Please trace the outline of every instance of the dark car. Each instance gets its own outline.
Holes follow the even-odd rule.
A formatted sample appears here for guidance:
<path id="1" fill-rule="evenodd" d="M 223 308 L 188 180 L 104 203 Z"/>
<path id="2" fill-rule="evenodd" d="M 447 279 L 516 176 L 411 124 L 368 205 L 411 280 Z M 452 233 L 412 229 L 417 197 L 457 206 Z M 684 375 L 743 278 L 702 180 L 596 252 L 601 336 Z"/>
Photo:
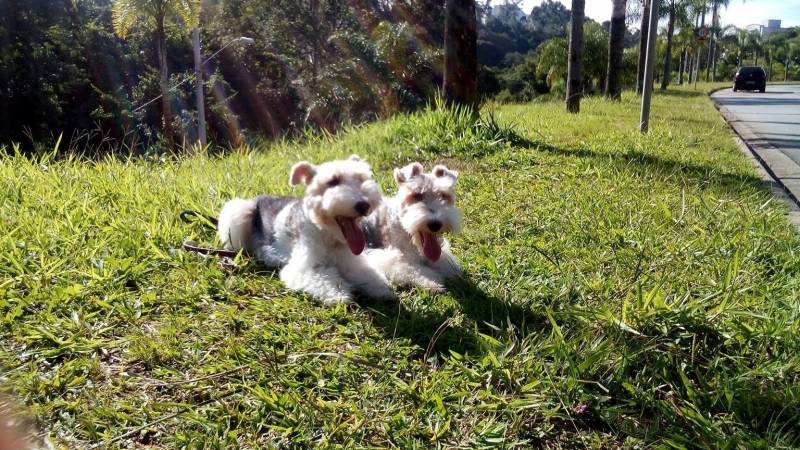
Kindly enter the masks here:
<path id="1" fill-rule="evenodd" d="M 733 91 L 744 90 L 757 90 L 762 93 L 765 92 L 766 86 L 766 73 L 762 67 L 754 66 L 756 67 L 742 67 L 738 69 L 734 80 Z"/>

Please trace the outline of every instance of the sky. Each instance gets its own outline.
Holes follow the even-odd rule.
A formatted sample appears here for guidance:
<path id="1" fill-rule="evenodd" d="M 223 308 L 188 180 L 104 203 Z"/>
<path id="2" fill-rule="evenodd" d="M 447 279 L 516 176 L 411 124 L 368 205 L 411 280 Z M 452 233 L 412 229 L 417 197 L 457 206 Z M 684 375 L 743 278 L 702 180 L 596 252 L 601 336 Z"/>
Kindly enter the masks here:
<path id="1" fill-rule="evenodd" d="M 722 25 L 733 24 L 739 27 L 744 27 L 751 24 L 760 24 L 768 19 L 782 19 L 782 27 L 800 26 L 800 0 L 731 0 L 728 9 L 721 11 Z M 612 0 L 585 0 L 585 10 L 587 16 L 599 22 L 610 20 Z M 521 6 L 524 12 L 529 13 L 534 6 L 541 4 L 543 0 L 522 0 Z M 559 0 L 570 9 L 571 0 Z M 500 4 L 505 0 L 493 0 L 493 4 Z"/>

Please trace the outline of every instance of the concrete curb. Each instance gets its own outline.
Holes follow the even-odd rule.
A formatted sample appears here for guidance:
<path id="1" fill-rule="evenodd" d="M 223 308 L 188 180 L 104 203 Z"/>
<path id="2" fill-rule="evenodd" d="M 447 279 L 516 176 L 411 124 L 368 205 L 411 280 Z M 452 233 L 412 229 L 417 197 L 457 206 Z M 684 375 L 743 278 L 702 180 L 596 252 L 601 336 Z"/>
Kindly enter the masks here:
<path id="1" fill-rule="evenodd" d="M 714 105 L 733 132 L 734 138 L 739 148 L 753 163 L 760 177 L 770 188 L 775 196 L 783 201 L 789 209 L 788 220 L 800 230 L 800 165 L 798 165 L 772 144 L 758 136 L 755 132 L 728 109 L 720 106 L 714 99 L 712 94 L 709 95 Z M 714 89 L 715 92 L 728 88 Z"/>

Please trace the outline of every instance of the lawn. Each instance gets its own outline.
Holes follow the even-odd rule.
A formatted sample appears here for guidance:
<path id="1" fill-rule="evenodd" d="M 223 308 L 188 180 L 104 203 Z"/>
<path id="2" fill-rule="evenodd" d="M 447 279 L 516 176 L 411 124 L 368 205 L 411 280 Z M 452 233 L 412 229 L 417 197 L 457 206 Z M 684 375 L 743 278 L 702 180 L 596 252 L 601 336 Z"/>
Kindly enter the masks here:
<path id="1" fill-rule="evenodd" d="M 627 93 L 619 103 L 585 98 L 580 115 L 567 115 L 561 102 L 486 106 L 479 126 L 470 128 L 464 116 L 435 110 L 350 129 L 337 136 L 319 136 L 211 157 L 85 161 L 0 156 L 0 364 L 4 386 L 26 405 L 38 431 L 58 447 L 161 448 L 434 448 L 793 448 L 800 444 L 800 239 L 731 137 L 704 91 L 676 90 L 655 96 L 650 135 L 638 134 L 638 98 Z M 215 213 L 227 198 L 267 192 L 301 194 L 287 183 L 289 166 L 300 159 L 320 161 L 352 153 L 368 158 L 386 192 L 392 193 L 391 169 L 417 158 L 426 164 L 443 163 L 461 172 L 458 202 L 465 212 L 464 232 L 451 240 L 468 276 L 442 295 L 402 290 L 399 302 L 325 308 L 281 286 L 275 273 L 243 257 L 229 274 L 217 262 L 180 250 L 184 238 L 214 245 L 214 232 L 178 221 L 178 211 L 189 208 Z"/>

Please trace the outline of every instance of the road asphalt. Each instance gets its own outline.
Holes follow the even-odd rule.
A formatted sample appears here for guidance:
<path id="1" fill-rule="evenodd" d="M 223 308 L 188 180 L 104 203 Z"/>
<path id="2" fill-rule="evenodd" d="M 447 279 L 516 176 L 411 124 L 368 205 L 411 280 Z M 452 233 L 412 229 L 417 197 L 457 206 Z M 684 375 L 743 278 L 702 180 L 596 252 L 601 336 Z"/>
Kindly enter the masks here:
<path id="1" fill-rule="evenodd" d="M 738 134 L 762 165 L 768 174 L 767 181 L 773 180 L 786 190 L 795 204 L 791 205 L 795 211 L 791 221 L 800 226 L 797 204 L 800 200 L 800 85 L 775 85 L 769 84 L 765 93 L 743 91 L 733 92 L 730 88 L 715 92 L 712 97 L 723 116 Z"/>

